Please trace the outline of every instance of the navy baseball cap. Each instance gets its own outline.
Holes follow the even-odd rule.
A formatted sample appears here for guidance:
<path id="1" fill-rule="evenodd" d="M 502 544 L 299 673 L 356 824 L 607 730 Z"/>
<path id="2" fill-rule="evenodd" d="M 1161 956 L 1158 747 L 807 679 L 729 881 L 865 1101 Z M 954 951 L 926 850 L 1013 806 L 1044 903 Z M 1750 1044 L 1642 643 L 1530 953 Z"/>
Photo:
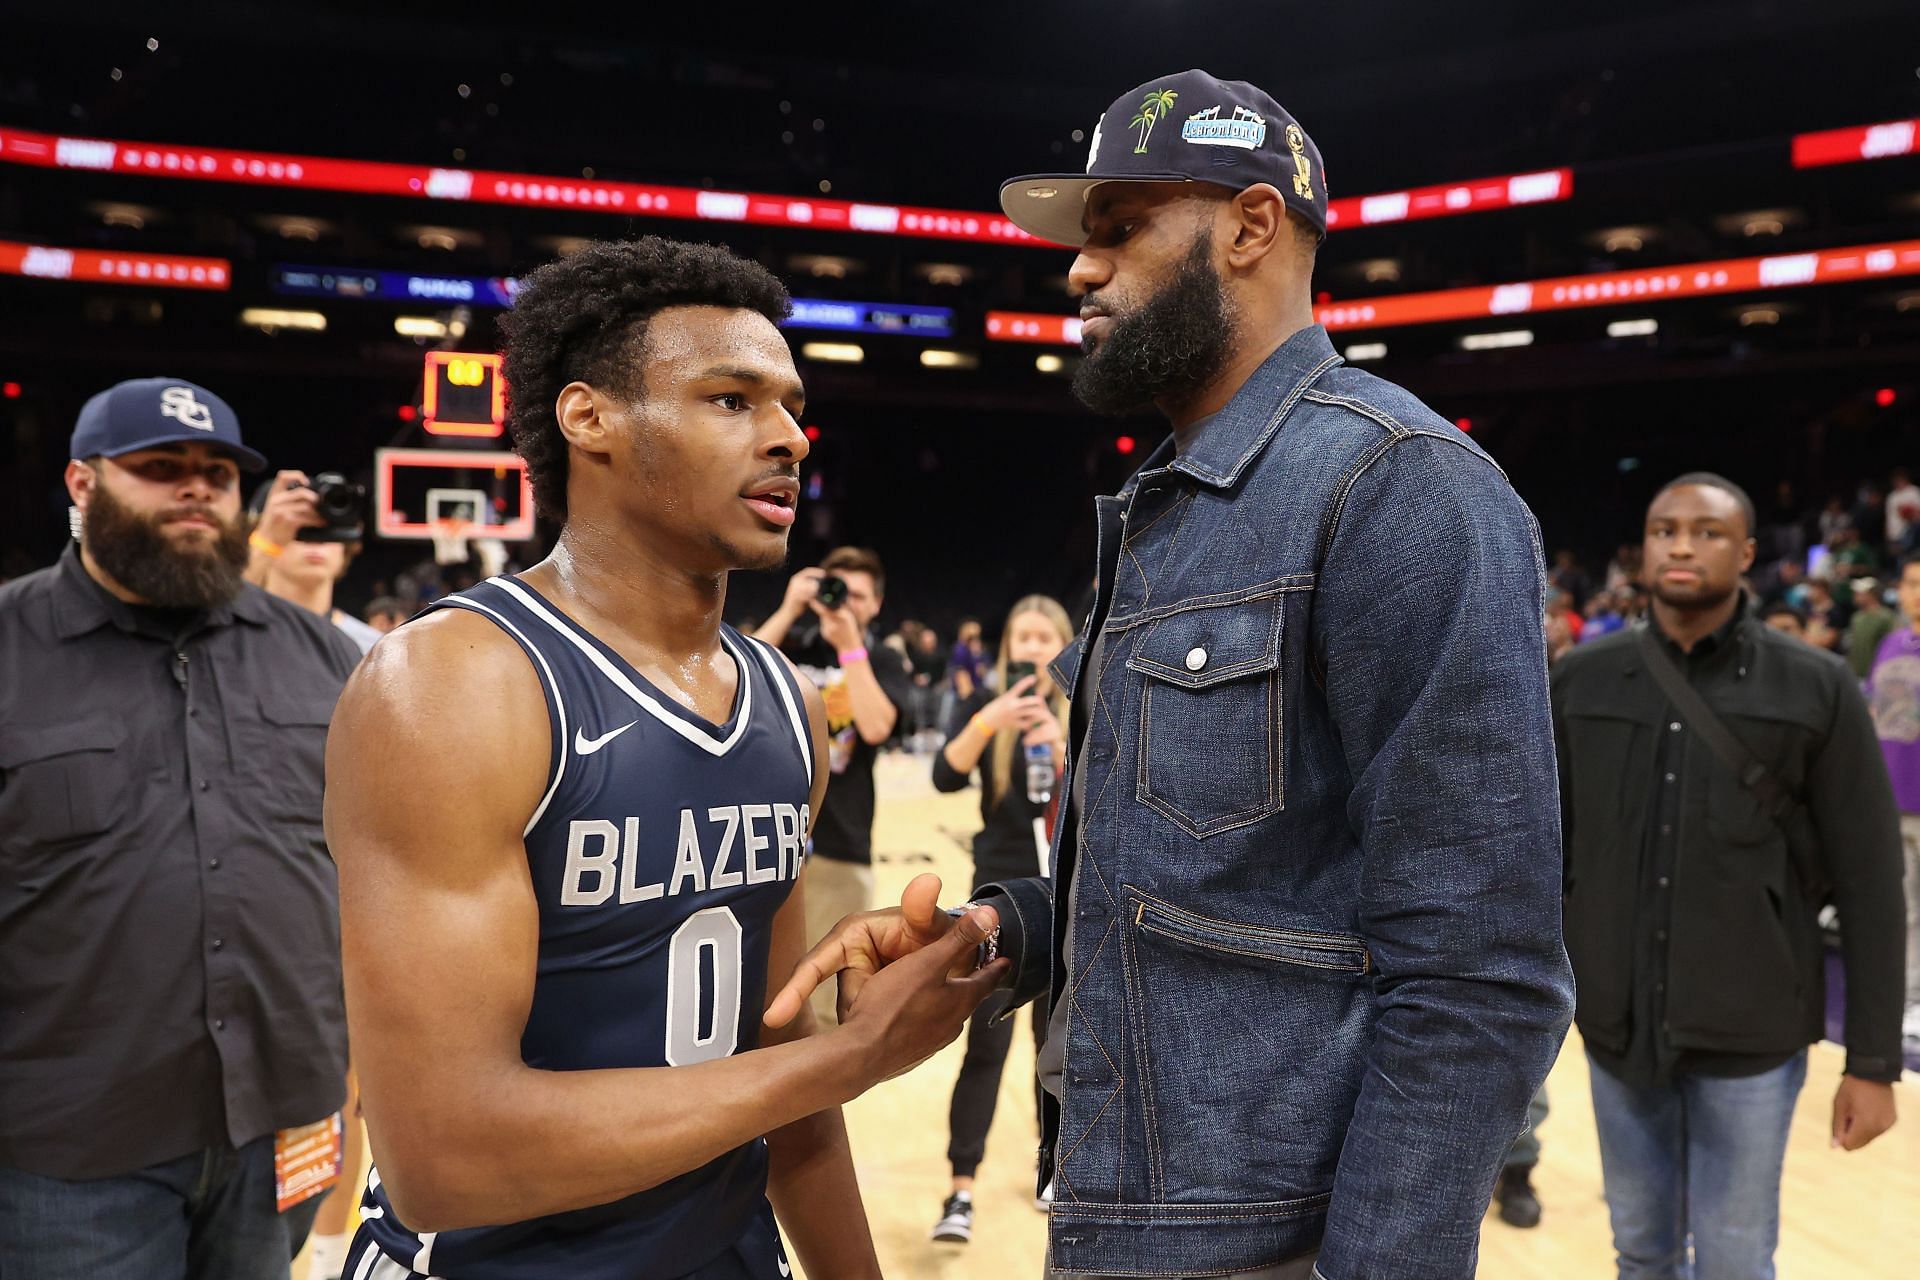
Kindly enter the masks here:
<path id="1" fill-rule="evenodd" d="M 257 472 L 266 469 L 266 457 L 243 444 L 237 415 L 224 400 L 202 387 L 181 379 L 159 377 L 124 381 L 91 397 L 80 411 L 71 437 L 70 458 L 83 459 L 99 456 L 112 457 L 163 444 L 201 442 L 217 445 L 232 455 L 244 471 Z"/>
<path id="2" fill-rule="evenodd" d="M 1264 91 L 1244 81 L 1222 81 L 1200 69 L 1154 79 L 1125 93 L 1105 112 L 1094 132 L 1085 174 L 1034 174 L 1009 180 L 1001 188 L 1001 207 L 1010 220 L 1032 235 L 1067 246 L 1081 246 L 1087 237 L 1082 221 L 1088 196 L 1095 187 L 1105 182 L 1186 182 L 1218 184 L 1238 191 L 1263 182 L 1278 188 L 1288 206 L 1325 236 L 1328 196 L 1320 152 L 1293 117 Z"/>

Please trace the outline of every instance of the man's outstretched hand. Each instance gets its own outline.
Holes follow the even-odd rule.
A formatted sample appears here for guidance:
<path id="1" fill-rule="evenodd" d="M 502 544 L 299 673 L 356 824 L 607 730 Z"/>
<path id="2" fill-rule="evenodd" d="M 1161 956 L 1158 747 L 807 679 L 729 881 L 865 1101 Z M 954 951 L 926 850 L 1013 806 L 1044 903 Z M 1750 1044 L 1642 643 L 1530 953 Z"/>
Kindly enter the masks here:
<path id="1" fill-rule="evenodd" d="M 994 909 L 982 906 L 961 919 L 947 916 L 937 904 L 942 884 L 936 875 L 922 873 L 904 889 L 899 907 L 854 914 L 843 919 L 800 960 L 792 977 L 769 1003 L 763 1020 L 769 1027 L 782 1027 L 794 1020 L 813 990 L 839 975 L 838 1012 L 843 1022 L 865 984 L 884 967 L 942 939 L 956 928 L 976 947 L 998 924 Z"/>

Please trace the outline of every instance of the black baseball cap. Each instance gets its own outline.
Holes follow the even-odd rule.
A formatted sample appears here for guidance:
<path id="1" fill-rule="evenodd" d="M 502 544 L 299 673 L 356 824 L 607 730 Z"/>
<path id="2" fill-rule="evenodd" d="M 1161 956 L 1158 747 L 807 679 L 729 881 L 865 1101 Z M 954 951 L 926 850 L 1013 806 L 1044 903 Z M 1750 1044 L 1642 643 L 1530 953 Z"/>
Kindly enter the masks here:
<path id="1" fill-rule="evenodd" d="M 199 442 L 214 444 L 229 452 L 244 471 L 259 472 L 268 465 L 264 456 L 243 444 L 237 414 L 223 399 L 199 385 L 181 379 L 160 377 L 124 381 L 91 397 L 81 409 L 71 436 L 69 457 L 76 459 L 116 456 L 164 444 Z"/>
<path id="2" fill-rule="evenodd" d="M 1244 81 L 1224 81 L 1198 69 L 1151 80 L 1122 95 L 1103 115 L 1094 132 L 1085 174 L 1035 174 L 1010 180 L 1001 189 L 1001 207 L 1010 220 L 1032 235 L 1067 246 L 1080 246 L 1087 238 L 1081 221 L 1091 189 L 1105 182 L 1187 182 L 1219 184 L 1237 191 L 1265 182 L 1279 189 L 1287 205 L 1324 236 L 1327 224 L 1327 194 L 1320 152 L 1293 117 L 1264 91 Z"/>

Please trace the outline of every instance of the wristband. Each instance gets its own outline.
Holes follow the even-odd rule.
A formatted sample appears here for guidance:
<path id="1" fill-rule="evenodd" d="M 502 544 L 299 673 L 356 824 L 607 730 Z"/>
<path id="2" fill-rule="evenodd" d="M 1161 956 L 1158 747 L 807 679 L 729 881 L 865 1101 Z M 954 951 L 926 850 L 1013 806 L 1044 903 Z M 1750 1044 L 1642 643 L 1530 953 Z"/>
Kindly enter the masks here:
<path id="1" fill-rule="evenodd" d="M 969 728 L 977 732 L 982 736 L 991 740 L 997 732 L 984 721 L 984 713 L 976 713 L 969 722 Z"/>
<path id="2" fill-rule="evenodd" d="M 250 547 L 272 558 L 278 558 L 284 554 L 285 547 L 272 541 L 256 530 L 250 534 L 248 541 Z"/>
<path id="3" fill-rule="evenodd" d="M 869 650 L 864 647 L 854 649 L 840 652 L 838 656 L 839 664 L 843 667 L 869 660 Z"/>

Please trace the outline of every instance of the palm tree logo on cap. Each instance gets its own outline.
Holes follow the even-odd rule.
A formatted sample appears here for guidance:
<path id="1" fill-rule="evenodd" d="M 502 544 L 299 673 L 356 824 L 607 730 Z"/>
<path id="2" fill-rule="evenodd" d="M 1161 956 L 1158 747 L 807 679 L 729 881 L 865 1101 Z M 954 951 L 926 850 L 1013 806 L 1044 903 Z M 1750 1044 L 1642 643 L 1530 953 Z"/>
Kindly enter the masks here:
<path id="1" fill-rule="evenodd" d="M 1159 119 L 1171 112 L 1178 95 L 1175 91 L 1164 89 L 1147 93 L 1138 113 L 1130 123 L 1130 127 L 1135 127 L 1141 130 L 1139 141 L 1134 150 L 1134 154 L 1146 154 L 1148 140 Z"/>

